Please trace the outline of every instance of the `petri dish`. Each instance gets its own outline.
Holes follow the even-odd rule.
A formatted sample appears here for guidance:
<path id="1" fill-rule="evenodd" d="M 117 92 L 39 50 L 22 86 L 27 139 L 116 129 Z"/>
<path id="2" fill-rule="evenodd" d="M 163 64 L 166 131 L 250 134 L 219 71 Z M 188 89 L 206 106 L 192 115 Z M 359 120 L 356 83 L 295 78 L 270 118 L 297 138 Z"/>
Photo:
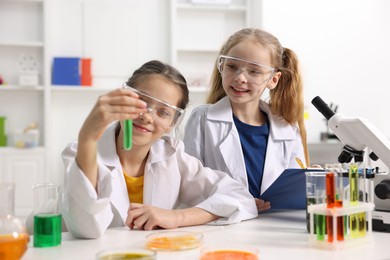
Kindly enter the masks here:
<path id="1" fill-rule="evenodd" d="M 201 246 L 203 242 L 203 236 L 201 233 L 185 231 L 163 231 L 148 235 L 147 237 L 146 248 L 157 251 L 173 251 L 186 250 L 196 248 Z"/>
<path id="2" fill-rule="evenodd" d="M 96 259 L 99 260 L 129 260 L 127 259 L 136 260 L 155 260 L 156 258 L 156 252 L 150 250 L 144 249 L 139 249 L 123 247 L 120 247 L 116 248 L 111 248 L 100 251 L 96 254 Z"/>
<path id="3" fill-rule="evenodd" d="M 256 247 L 247 245 L 212 245 L 210 246 L 206 246 L 201 249 L 201 255 L 200 260 L 259 260 L 259 251 Z"/>

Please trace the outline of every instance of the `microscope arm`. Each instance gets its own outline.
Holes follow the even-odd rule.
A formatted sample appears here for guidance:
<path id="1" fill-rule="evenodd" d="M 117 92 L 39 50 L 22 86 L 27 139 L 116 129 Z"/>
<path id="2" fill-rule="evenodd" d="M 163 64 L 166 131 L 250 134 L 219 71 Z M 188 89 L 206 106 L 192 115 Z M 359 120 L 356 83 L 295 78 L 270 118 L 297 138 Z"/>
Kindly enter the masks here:
<path id="1" fill-rule="evenodd" d="M 367 147 L 373 151 L 384 163 L 388 167 L 390 168 L 390 140 L 376 128 L 373 124 L 362 118 L 350 118 L 346 117 L 341 114 L 333 112 L 321 98 L 318 96 L 312 100 L 313 105 L 323 114 L 328 121 L 328 126 L 339 139 L 343 145 L 347 145 L 357 151 L 362 151 Z"/>
<path id="2" fill-rule="evenodd" d="M 377 157 L 379 157 L 383 161 L 386 166 L 390 168 L 390 140 L 376 128 L 373 124 L 362 118 L 347 118 L 339 114 L 335 114 L 328 122 L 328 126 L 344 145 L 347 145 L 358 151 L 362 151 L 367 147 L 373 151 Z"/>

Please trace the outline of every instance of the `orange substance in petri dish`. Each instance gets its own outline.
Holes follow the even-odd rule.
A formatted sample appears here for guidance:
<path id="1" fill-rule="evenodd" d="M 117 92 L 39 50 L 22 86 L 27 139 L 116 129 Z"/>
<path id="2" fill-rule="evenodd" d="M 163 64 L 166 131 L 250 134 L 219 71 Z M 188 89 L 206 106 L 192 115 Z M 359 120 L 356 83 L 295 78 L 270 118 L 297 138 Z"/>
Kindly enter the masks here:
<path id="1" fill-rule="evenodd" d="M 189 249 L 197 247 L 201 245 L 201 241 L 197 238 L 194 236 L 188 235 L 184 235 L 186 236 L 164 237 L 160 237 L 154 238 L 149 241 L 148 241 L 146 246 L 150 249 L 157 250 L 180 250 Z"/>
<path id="2" fill-rule="evenodd" d="M 243 251 L 233 250 L 219 250 L 217 251 L 207 252 L 201 256 L 200 260 L 258 260 L 258 256 L 252 253 Z"/>
<path id="3" fill-rule="evenodd" d="M 29 240 L 29 236 L 26 234 L 20 234 L 19 233 L 17 237 L 12 236 L 12 234 L 1 234 L 0 237 L 0 259 L 3 260 L 17 260 L 21 258 L 27 249 L 27 245 Z"/>

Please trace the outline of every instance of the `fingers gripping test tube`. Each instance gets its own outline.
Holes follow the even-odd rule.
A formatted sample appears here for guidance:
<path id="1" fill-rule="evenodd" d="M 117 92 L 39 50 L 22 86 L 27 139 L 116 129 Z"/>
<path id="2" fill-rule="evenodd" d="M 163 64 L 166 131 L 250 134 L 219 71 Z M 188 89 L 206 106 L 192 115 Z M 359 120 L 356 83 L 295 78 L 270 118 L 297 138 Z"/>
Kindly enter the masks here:
<path id="1" fill-rule="evenodd" d="M 130 150 L 132 147 L 132 120 L 124 120 L 123 125 L 124 129 L 122 130 L 124 131 L 123 136 L 123 148 L 126 150 Z"/>

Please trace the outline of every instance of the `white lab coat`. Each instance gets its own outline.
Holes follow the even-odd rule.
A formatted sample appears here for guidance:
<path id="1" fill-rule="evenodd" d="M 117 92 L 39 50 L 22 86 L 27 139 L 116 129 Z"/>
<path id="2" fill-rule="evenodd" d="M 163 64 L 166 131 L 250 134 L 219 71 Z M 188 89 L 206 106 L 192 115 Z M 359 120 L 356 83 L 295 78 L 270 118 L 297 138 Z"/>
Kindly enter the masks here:
<path id="1" fill-rule="evenodd" d="M 187 122 L 184 138 L 185 148 L 186 152 L 200 159 L 203 164 L 208 167 L 226 172 L 232 177 L 248 187 L 248 183 L 246 169 L 238 131 L 233 121 L 232 110 L 229 99 L 225 97 L 218 102 L 212 105 L 203 105 L 196 108 L 192 112 Z M 259 108 L 268 115 L 270 127 L 264 168 L 264 172 L 261 187 L 261 194 L 270 187 L 270 186 L 286 168 L 300 168 L 294 157 L 298 157 L 305 163 L 304 152 L 298 127 L 289 124 L 281 118 L 272 114 L 267 103 L 261 100 Z"/>
<path id="2" fill-rule="evenodd" d="M 222 172 L 203 167 L 200 161 L 184 152 L 183 143 L 170 137 L 164 137 L 156 142 L 151 148 L 145 167 L 144 180 L 143 203 L 165 209 L 171 209 L 187 207 L 197 207 L 222 217 L 211 224 L 229 224 L 256 217 L 257 212 L 254 200 L 245 187 Z M 108 227 L 124 226 L 130 204 L 122 168 L 116 152 L 115 141 L 115 124 L 112 124 L 106 131 L 98 143 L 98 193 L 77 165 L 75 158 L 77 147 L 77 142 L 70 143 L 63 152 L 62 156 L 66 169 L 64 193 L 63 215 L 68 229 L 75 237 L 94 238 L 101 236 Z"/>

